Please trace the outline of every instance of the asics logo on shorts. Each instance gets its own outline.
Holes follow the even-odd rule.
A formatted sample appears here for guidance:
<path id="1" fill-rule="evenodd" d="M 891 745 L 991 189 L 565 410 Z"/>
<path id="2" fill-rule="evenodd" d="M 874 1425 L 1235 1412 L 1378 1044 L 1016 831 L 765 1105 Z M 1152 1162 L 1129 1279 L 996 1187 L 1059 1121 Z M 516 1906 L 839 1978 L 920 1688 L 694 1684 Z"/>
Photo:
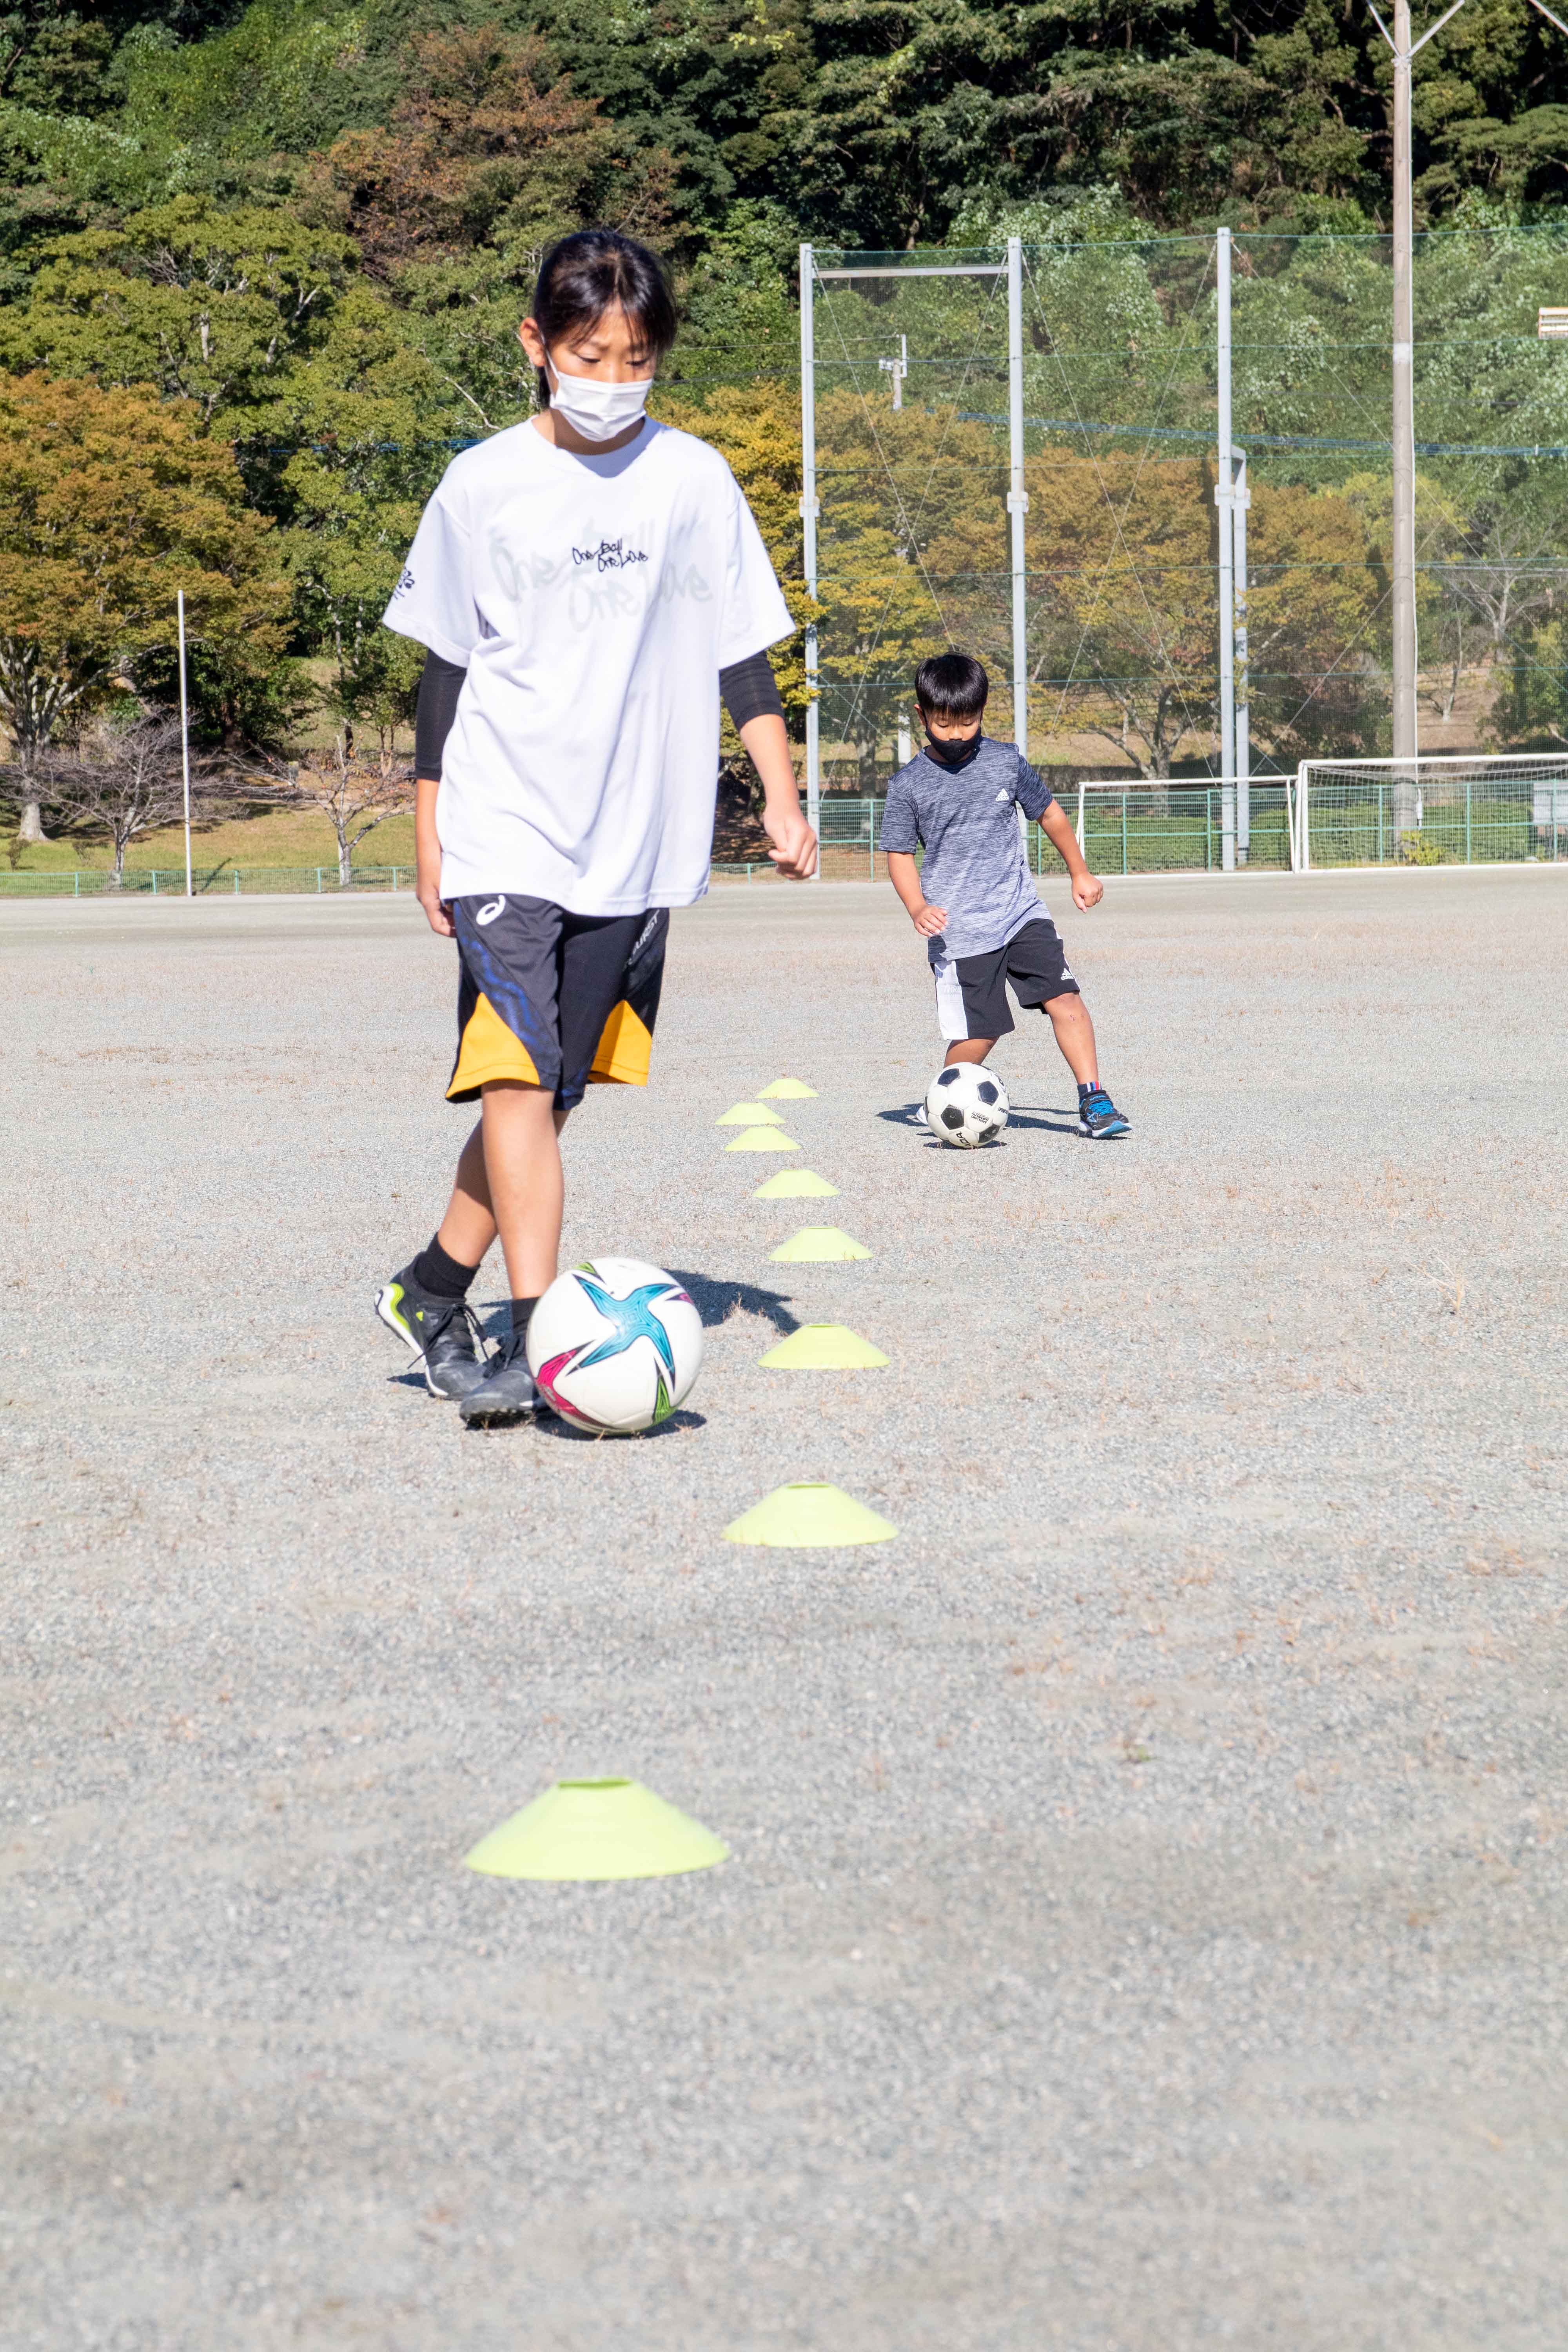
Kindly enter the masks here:
<path id="1" fill-rule="evenodd" d="M 481 927 L 489 925 L 504 909 L 507 902 L 505 897 L 501 895 L 476 910 L 475 920 Z"/>

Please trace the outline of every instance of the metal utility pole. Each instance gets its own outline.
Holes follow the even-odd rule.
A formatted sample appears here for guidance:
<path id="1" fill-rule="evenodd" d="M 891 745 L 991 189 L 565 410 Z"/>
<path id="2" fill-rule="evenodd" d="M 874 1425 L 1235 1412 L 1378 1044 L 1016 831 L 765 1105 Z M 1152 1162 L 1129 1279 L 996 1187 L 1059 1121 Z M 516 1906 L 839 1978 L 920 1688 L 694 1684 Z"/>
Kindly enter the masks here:
<path id="1" fill-rule="evenodd" d="M 186 676 L 186 652 L 184 594 L 181 589 L 177 593 L 177 613 L 186 892 L 187 899 L 194 898 L 191 833 L 190 776 Z"/>
<path id="2" fill-rule="evenodd" d="M 1236 782 L 1236 854 L 1237 866 L 1244 866 L 1249 863 L 1250 817 L 1250 758 L 1248 657 L 1247 614 L 1247 514 L 1250 505 L 1246 453 L 1232 448 L 1234 465 L 1232 506 L 1235 614 L 1233 689 L 1235 698 Z"/>
<path id="3" fill-rule="evenodd" d="M 803 520 L 803 559 L 806 593 L 815 602 L 817 587 L 817 514 L 815 405 L 814 301 L 816 272 L 813 246 L 803 242 L 799 253 L 803 490 L 800 509 Z M 821 879 L 820 827 L 820 757 L 817 630 L 815 620 L 808 624 L 805 637 L 805 663 L 808 700 L 805 718 L 807 819 L 820 844 L 813 879 Z"/>
<path id="4" fill-rule="evenodd" d="M 1025 520 L 1029 501 L 1025 488 L 1022 274 L 1022 240 L 1015 236 L 1006 240 L 1009 408 L 1009 490 L 1006 503 L 1011 525 L 1011 578 L 1014 732 L 1016 746 L 1026 760 L 1028 754 L 1026 551 Z"/>
<path id="5" fill-rule="evenodd" d="M 894 411 L 900 411 L 902 406 L 902 388 L 908 371 L 907 335 L 900 333 L 900 352 L 897 358 L 884 358 L 879 361 L 879 369 L 891 375 L 891 406 Z"/>
<path id="6" fill-rule="evenodd" d="M 1221 226 L 1216 235 L 1216 360 L 1217 393 L 1215 503 L 1218 512 L 1219 629 L 1219 680 L 1222 801 L 1222 868 L 1233 872 L 1237 862 L 1234 534 L 1233 517 L 1231 271 L 1232 240 L 1230 229 Z"/>

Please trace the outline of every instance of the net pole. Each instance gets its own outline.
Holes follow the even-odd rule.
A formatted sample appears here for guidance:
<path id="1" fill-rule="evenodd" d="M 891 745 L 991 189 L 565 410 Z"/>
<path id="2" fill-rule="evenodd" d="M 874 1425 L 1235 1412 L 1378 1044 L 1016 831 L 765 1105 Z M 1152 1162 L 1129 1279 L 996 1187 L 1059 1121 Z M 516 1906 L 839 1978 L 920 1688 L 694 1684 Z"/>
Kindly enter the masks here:
<path id="1" fill-rule="evenodd" d="M 802 473 L 803 562 L 806 592 L 815 604 L 817 589 L 817 515 L 815 393 L 814 304 L 816 272 L 813 245 L 804 242 L 799 248 Z M 808 698 L 805 718 L 806 790 L 807 819 L 820 844 L 813 879 L 821 880 L 820 819 L 820 754 L 818 656 L 817 628 L 815 618 L 808 623 L 805 636 L 805 665 Z"/>
<path id="2" fill-rule="evenodd" d="M 1022 238 L 1011 236 L 1006 241 L 1009 415 L 1009 490 L 1007 499 L 1011 536 L 1011 593 L 1014 740 L 1024 759 L 1028 757 L 1026 624 L 1025 518 L 1029 503 L 1025 487 L 1022 268 Z M 1016 811 L 1021 833 L 1027 827 L 1022 805 Z"/>
<path id="3" fill-rule="evenodd" d="M 1395 761 L 1414 762 L 1417 754 L 1416 666 L 1415 582 L 1415 470 L 1413 384 L 1411 27 L 1409 0 L 1395 0 L 1394 12 L 1393 303 L 1392 377 L 1392 582 L 1393 751 Z M 1396 837 L 1418 825 L 1414 766 L 1393 772 L 1394 828 Z"/>
<path id="4" fill-rule="evenodd" d="M 1232 244 L 1230 229 L 1222 226 L 1216 234 L 1216 363 L 1217 398 L 1215 505 L 1218 510 L 1219 679 L 1222 803 L 1222 870 L 1233 873 L 1236 866 L 1236 754 L 1234 559 L 1233 521 L 1231 273 Z"/>
<path id="5" fill-rule="evenodd" d="M 1236 451 L 1235 494 L 1232 510 L 1235 575 L 1235 610 L 1234 653 L 1236 711 L 1236 854 L 1237 866 L 1246 866 L 1249 861 L 1250 832 L 1250 750 L 1247 623 L 1247 514 L 1250 502 L 1245 452 Z"/>

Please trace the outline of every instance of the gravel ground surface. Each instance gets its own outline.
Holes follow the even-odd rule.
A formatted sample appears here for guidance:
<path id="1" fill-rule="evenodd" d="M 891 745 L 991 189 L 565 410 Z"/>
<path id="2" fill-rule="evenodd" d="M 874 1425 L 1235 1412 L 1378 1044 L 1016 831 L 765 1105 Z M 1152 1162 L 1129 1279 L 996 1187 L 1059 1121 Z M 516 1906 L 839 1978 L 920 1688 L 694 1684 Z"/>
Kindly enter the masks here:
<path id="1" fill-rule="evenodd" d="M 464 1120 L 444 1104 L 454 971 L 408 901 L 19 905 L 1 912 L 4 1654 L 0 2342 L 55 2351 L 385 2352 L 1173 2352 L 1226 2343 L 1302 2352 L 1559 2351 L 1568 2340 L 1563 1269 L 1568 904 L 1562 875 L 1520 872 L 1114 884 L 1102 909 L 1064 924 L 1132 1139 L 1091 1148 L 1041 1020 L 998 1048 L 1016 1117 L 997 1148 L 949 1153 L 906 1123 L 939 1057 L 921 950 L 886 888 L 728 887 L 677 922 L 651 1089 L 595 1091 L 571 1130 L 567 1247 L 642 1255 L 686 1273 L 712 1328 L 692 1411 L 653 1440 L 593 1445 L 551 1426 L 472 1434 L 410 1380 L 369 1298 L 435 1223 Z M 459 1866 L 470 1843 L 562 1773 L 632 1772 L 729 1842 L 728 1865 L 666 1882 L 563 1888 L 484 1880 Z M 784 1478 L 830 1477 L 897 1522 L 898 1542 L 848 1552 L 737 1550 L 720 1528 Z M 821 1089 L 784 1115 L 837 1202 L 755 1202 L 775 1160 L 725 1154 L 716 1116 L 785 1070 Z M 842 1319 L 888 1350 L 888 1370 L 818 1377 L 757 1367 L 779 1331 Z M 775 1267 L 768 1250 L 826 1214 L 875 1248 L 864 1264 Z"/>

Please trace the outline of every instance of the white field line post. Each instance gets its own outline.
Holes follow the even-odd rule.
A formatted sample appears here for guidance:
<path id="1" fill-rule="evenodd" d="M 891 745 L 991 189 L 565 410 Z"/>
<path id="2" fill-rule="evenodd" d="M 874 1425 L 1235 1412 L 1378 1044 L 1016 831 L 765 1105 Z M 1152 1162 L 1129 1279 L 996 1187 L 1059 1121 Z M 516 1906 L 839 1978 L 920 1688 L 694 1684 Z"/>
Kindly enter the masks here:
<path id="1" fill-rule="evenodd" d="M 1076 830 L 1078 844 L 1081 855 L 1084 851 L 1086 785 L 1080 779 L 1078 799 L 1078 814 Z"/>
<path id="2" fill-rule="evenodd" d="M 1215 505 L 1218 509 L 1219 672 L 1222 803 L 1222 871 L 1236 870 L 1235 604 L 1234 584 L 1231 346 L 1231 230 L 1222 226 L 1216 233 L 1216 368 L 1217 392 Z"/>
<path id="3" fill-rule="evenodd" d="M 185 636 L 184 594 L 181 589 L 177 593 L 177 612 L 179 671 L 186 896 L 188 900 L 194 898 L 192 858 Z"/>
<path id="4" fill-rule="evenodd" d="M 814 300 L 816 271 L 813 246 L 804 242 L 799 248 L 800 340 L 803 490 L 800 508 L 803 522 L 803 564 L 807 593 L 815 602 L 817 586 L 817 515 L 815 400 Z M 807 820 L 818 839 L 818 858 L 813 879 L 822 879 L 820 838 L 820 745 L 818 696 L 818 637 L 815 620 L 808 625 L 805 638 L 805 662 L 808 699 L 805 719 Z"/>
<path id="5" fill-rule="evenodd" d="M 1010 520 L 1012 655 L 1015 743 L 1024 760 L 1028 758 L 1026 540 L 1024 520 L 1029 503 L 1025 487 L 1022 276 L 1022 240 L 1013 236 L 1006 240 L 1009 419 L 1009 490 L 1006 503 Z M 1026 820 L 1021 804 L 1017 812 L 1020 835 L 1026 839 Z"/>

